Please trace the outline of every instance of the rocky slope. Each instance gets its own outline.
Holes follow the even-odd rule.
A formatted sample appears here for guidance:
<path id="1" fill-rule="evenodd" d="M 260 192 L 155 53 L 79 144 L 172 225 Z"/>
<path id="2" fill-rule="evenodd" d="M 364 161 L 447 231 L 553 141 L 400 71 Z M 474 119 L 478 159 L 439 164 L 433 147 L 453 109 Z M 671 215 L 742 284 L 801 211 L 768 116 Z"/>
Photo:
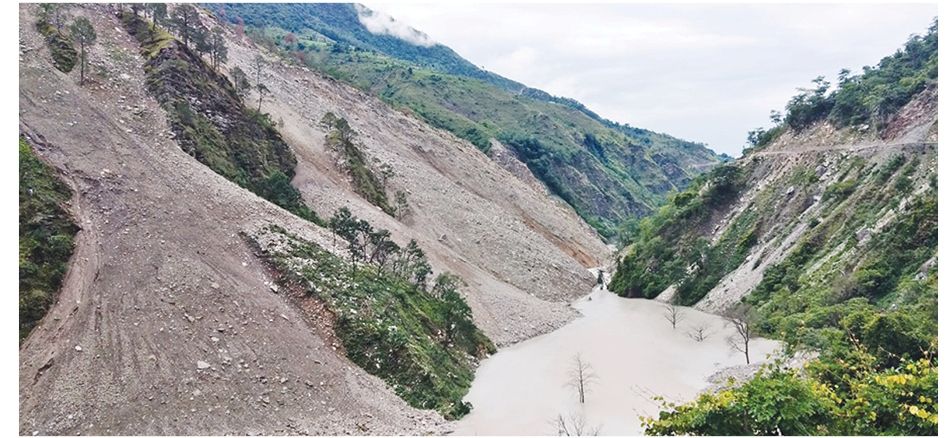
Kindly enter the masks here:
<path id="1" fill-rule="evenodd" d="M 813 239 L 820 239 L 823 255 L 810 258 L 805 272 L 852 272 L 867 253 L 865 245 L 907 211 L 912 202 L 934 192 L 937 150 L 937 88 L 929 87 L 900 110 L 883 129 L 884 135 L 837 128 L 830 123 L 821 123 L 799 133 L 789 129 L 765 147 L 749 153 L 697 183 L 695 188 L 679 194 L 662 214 L 667 216 L 658 231 L 672 253 L 654 258 L 646 246 L 636 245 L 623 263 L 612 289 L 621 294 L 679 301 L 707 311 L 724 312 L 732 308 L 760 284 L 767 269 L 782 262 Z M 704 242 L 690 251 L 678 252 L 693 242 Z"/>
<path id="2" fill-rule="evenodd" d="M 506 145 L 553 194 L 563 199 L 604 236 L 613 237 L 618 225 L 632 216 L 643 217 L 659 205 L 669 191 L 683 188 L 694 176 L 724 159 L 700 144 L 605 120 L 575 100 L 553 96 L 478 68 L 442 44 L 429 45 L 369 29 L 364 21 L 374 12 L 360 5 L 344 4 L 228 4 L 208 7 L 223 19 L 242 24 L 243 31 L 252 39 L 295 62 L 344 81 L 438 128 L 447 130 L 485 153 L 492 155 L 496 139 Z"/>
<path id="3" fill-rule="evenodd" d="M 538 181 L 521 179 L 463 141 L 407 115 L 395 111 L 383 103 L 340 82 L 267 55 L 261 81 L 272 91 L 263 104 L 263 110 L 271 114 L 300 161 L 294 181 L 309 205 L 324 217 L 345 206 L 377 227 L 389 229 L 399 241 L 416 238 L 440 270 L 448 269 L 461 275 L 474 292 L 469 298 L 477 319 L 495 342 L 504 344 L 552 329 L 551 315 L 563 320 L 569 313 L 558 301 L 580 295 L 593 280 L 584 268 L 595 266 L 609 254 L 606 246 L 572 210 L 538 189 Z M 367 156 L 393 170 L 387 184 L 392 193 L 406 192 L 410 211 L 403 220 L 394 218 L 356 194 L 336 164 L 337 157 L 327 149 L 324 139 L 329 129 L 320 122 L 327 111 L 347 120 Z M 248 40 L 229 33 L 230 64 L 252 72 L 254 57 L 262 52 Z"/>
<path id="4" fill-rule="evenodd" d="M 138 44 L 107 5 L 74 7 L 69 13 L 88 17 L 100 37 L 90 53 L 90 74 L 85 85 L 54 67 L 42 35 L 35 29 L 35 5 L 20 6 L 20 131 L 42 157 L 58 170 L 76 194 L 70 207 L 79 227 L 76 248 L 58 301 L 20 348 L 20 434 L 61 434 L 440 433 L 442 421 L 434 412 L 412 409 L 382 382 L 351 363 L 286 295 L 274 292 L 274 274 L 241 236 L 275 224 L 332 252 L 344 251 L 329 231 L 277 207 L 219 175 L 185 152 L 173 135 L 166 112 L 149 93 Z M 476 323 L 499 345 L 555 328 L 575 315 L 563 301 L 587 292 L 593 280 L 584 268 L 602 263 L 609 251 L 590 228 L 569 209 L 457 138 L 395 111 L 369 95 L 267 55 L 261 78 L 273 93 L 263 102 L 298 161 L 294 181 L 309 207 L 324 217 L 344 205 L 377 227 L 389 229 L 400 244 L 416 238 L 438 272 L 450 270 L 461 276 Z M 318 121 L 329 110 L 349 120 L 368 156 L 394 169 L 387 187 L 408 193 L 409 214 L 399 221 L 357 195 L 323 143 L 326 130 Z M 258 47 L 228 33 L 231 63 L 249 71 Z"/>

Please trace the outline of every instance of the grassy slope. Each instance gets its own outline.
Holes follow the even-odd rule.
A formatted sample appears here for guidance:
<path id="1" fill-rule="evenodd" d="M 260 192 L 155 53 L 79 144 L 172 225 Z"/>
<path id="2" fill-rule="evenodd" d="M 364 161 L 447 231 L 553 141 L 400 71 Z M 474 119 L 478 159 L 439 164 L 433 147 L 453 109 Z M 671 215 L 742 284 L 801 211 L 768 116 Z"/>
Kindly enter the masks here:
<path id="1" fill-rule="evenodd" d="M 73 250 L 73 239 L 78 229 L 62 205 L 70 199 L 71 193 L 68 187 L 57 178 L 53 171 L 35 155 L 28 143 L 22 137 L 19 141 L 19 337 L 21 342 L 45 314 L 55 300 Z"/>
<path id="2" fill-rule="evenodd" d="M 308 242 L 299 239 L 274 226 L 271 232 L 278 233 L 288 244 L 262 248 L 272 266 L 278 269 L 286 286 L 304 288 L 308 296 L 327 304 L 334 315 L 336 335 L 340 338 L 350 359 L 367 371 L 384 379 L 398 394 L 414 407 L 436 410 L 449 418 L 457 418 L 468 412 L 471 407 L 462 401 L 474 376 L 474 368 L 478 359 L 496 350 L 490 340 L 473 324 L 469 307 L 455 290 L 437 293 L 435 288 L 428 291 L 387 271 L 361 264 L 353 268 L 350 263 Z"/>
<path id="3" fill-rule="evenodd" d="M 279 7 L 266 7 L 276 13 L 264 16 L 257 6 L 233 6 L 225 9 L 231 18 L 240 15 L 248 26 L 253 25 L 260 41 L 297 58 L 314 68 L 377 95 L 395 107 L 408 110 L 435 126 L 450 131 L 485 151 L 490 147 L 490 138 L 499 138 L 510 144 L 538 177 L 576 209 L 579 214 L 606 236 L 613 235 L 618 224 L 632 215 L 643 216 L 657 206 L 667 192 L 684 186 L 699 171 L 690 165 L 720 159 L 703 146 L 644 130 L 616 125 L 602 119 L 576 102 L 554 97 L 537 90 L 513 87 L 470 72 L 443 52 L 415 56 L 407 55 L 410 44 L 395 44 L 390 37 L 368 36 L 356 19 L 348 20 L 339 4 L 326 11 L 322 7 L 306 8 L 307 15 L 290 17 Z M 525 148 L 526 141 L 538 144 L 543 160 Z M 295 31 L 296 43 L 284 43 L 288 28 Z"/>

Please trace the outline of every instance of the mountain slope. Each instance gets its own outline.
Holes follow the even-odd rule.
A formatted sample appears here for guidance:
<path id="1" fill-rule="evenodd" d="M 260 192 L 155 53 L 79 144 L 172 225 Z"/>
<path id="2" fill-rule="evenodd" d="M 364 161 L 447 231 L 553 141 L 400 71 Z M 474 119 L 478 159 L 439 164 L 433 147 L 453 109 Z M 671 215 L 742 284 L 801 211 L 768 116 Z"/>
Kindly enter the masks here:
<path id="1" fill-rule="evenodd" d="M 225 136 L 254 116 L 231 110 L 230 84 L 177 41 L 137 37 L 140 27 L 108 5 L 73 6 L 68 15 L 88 17 L 100 38 L 89 52 L 92 68 L 83 87 L 74 75 L 56 70 L 41 33 L 34 28 L 36 5 L 22 5 L 20 10 L 20 130 L 26 140 L 76 189 L 72 212 L 80 229 L 59 297 L 20 348 L 20 430 L 21 434 L 130 433 L 179 434 L 237 433 L 441 433 L 443 421 L 435 412 L 415 409 L 407 404 L 465 412 L 456 402 L 469 383 L 475 358 L 492 349 L 482 330 L 497 344 L 511 343 L 560 326 L 576 315 L 563 302 L 587 292 L 594 280 L 586 269 L 605 260 L 609 249 L 571 210 L 454 137 L 425 125 L 346 85 L 268 56 L 260 77 L 274 93 L 263 102 L 275 132 L 246 138 L 250 142 L 204 143 L 219 161 L 196 153 L 194 127 Z M 375 233 L 385 228 L 398 248 L 422 248 L 432 272 L 458 274 L 462 283 L 425 275 L 425 286 L 382 277 L 378 267 L 355 268 L 342 236 L 297 215 L 293 204 L 279 206 L 256 195 L 229 166 L 246 157 L 269 158 L 288 147 L 275 169 L 289 177 L 307 208 L 327 220 L 344 206 L 370 222 Z M 328 140 L 333 129 L 321 120 L 331 111 L 348 121 L 367 166 L 384 177 L 387 198 L 405 197 L 404 213 L 391 215 L 361 196 Z M 315 277 L 309 287 L 363 276 L 361 285 L 326 295 L 326 288 L 302 289 L 310 263 L 329 260 L 335 275 Z M 443 398 L 430 398 L 429 385 L 413 383 L 428 362 L 452 371 Z M 234 65 L 250 71 L 260 48 L 226 31 Z M 402 306 L 367 308 L 389 287 L 401 287 Z M 372 373 L 387 346 L 407 348 L 407 357 Z M 307 252 L 288 252 L 265 244 L 285 232 Z M 179 82 L 171 105 L 161 94 L 172 76 Z M 409 342 L 372 337 L 391 330 L 409 336 Z M 396 329 L 367 320 L 383 310 Z M 199 81 L 218 83 L 213 92 L 200 87 Z M 202 15 L 206 26 L 219 26 L 212 17 Z M 181 114 L 193 124 L 174 125 Z M 177 74 L 203 68 L 203 74 Z"/>
<path id="2" fill-rule="evenodd" d="M 650 434 L 913 434 L 937 433 L 938 215 L 937 143 L 938 139 L 937 25 L 924 36 L 913 36 L 904 48 L 856 76 L 845 75 L 834 92 L 819 77 L 817 87 L 791 99 L 782 123 L 751 136 L 752 147 L 737 161 L 714 169 L 638 225 L 609 288 L 622 295 L 667 300 L 738 318 L 758 334 L 784 340 L 788 353 L 806 352 L 808 359 L 805 371 L 780 363 L 762 370 L 749 383 L 720 390 L 680 406 L 668 406 L 658 419 L 647 422 Z"/>
<path id="3" fill-rule="evenodd" d="M 359 6 L 334 4 L 288 5 L 255 5 L 239 4 L 220 7 L 220 14 L 233 21 L 242 21 L 248 34 L 291 59 L 377 95 L 393 106 L 412 113 L 436 127 L 449 131 L 485 152 L 490 151 L 492 139 L 498 139 L 552 192 L 563 199 L 604 236 L 614 236 L 616 226 L 631 216 L 642 216 L 653 210 L 668 192 L 680 188 L 710 165 L 724 159 L 701 145 L 645 130 L 619 125 L 601 118 L 574 100 L 554 97 L 477 69 L 443 45 L 421 46 L 392 36 L 370 33 L 359 20 L 366 10 Z"/>

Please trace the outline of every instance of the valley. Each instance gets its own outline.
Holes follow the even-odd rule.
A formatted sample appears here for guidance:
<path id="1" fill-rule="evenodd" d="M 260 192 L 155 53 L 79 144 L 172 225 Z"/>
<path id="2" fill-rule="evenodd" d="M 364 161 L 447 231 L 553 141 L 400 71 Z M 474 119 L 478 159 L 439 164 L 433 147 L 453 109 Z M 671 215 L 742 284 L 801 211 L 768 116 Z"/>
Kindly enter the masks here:
<path id="1" fill-rule="evenodd" d="M 596 285 L 591 293 L 578 299 L 573 305 L 582 316 L 557 330 L 501 350 L 481 364 L 466 399 L 474 405 L 473 411 L 455 424 L 454 435 L 577 435 L 581 432 L 586 435 L 643 435 L 640 417 L 655 417 L 662 409 L 660 397 L 673 402 L 687 402 L 704 390 L 724 384 L 729 375 L 744 378 L 771 359 L 781 357 L 780 343 L 764 339 L 753 339 L 750 348 L 751 364 L 747 366 L 743 352 L 732 347 L 730 339 L 737 334 L 730 322 L 722 317 L 688 308 L 679 308 L 675 328 L 669 320 L 670 310 L 662 303 L 650 300 L 621 298 Z M 584 403 L 579 403 L 576 376 L 576 357 L 583 362 L 591 375 Z M 566 430 L 561 430 L 558 419 L 564 418 Z"/>
<path id="2" fill-rule="evenodd" d="M 194 5 L 137 4 L 21 5 L 19 13 L 20 264 L 19 431 L 21 435 L 382 435 L 935 434 L 938 430 L 938 22 L 874 67 L 841 75 L 835 89 L 821 77 L 794 96 L 768 129 L 753 130 L 743 155 L 732 160 L 697 143 L 603 119 L 577 101 L 551 95 L 479 68 L 442 45 L 423 46 L 364 28 L 365 6 L 344 4 Z"/>

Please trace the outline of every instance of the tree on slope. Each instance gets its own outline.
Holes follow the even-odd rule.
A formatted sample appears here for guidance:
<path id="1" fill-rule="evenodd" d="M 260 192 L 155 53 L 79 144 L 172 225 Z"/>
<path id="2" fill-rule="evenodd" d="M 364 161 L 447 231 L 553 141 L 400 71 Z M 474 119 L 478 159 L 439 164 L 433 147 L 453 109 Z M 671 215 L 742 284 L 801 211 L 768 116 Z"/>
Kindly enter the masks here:
<path id="1" fill-rule="evenodd" d="M 148 3 L 147 6 L 147 11 L 151 14 L 152 26 L 153 31 L 156 27 L 156 26 L 160 26 L 168 21 L 168 9 L 166 3 Z"/>
<path id="2" fill-rule="evenodd" d="M 220 65 L 227 61 L 227 56 L 228 52 L 223 32 L 221 28 L 216 28 L 211 32 L 210 41 L 209 39 L 210 52 L 214 68 L 217 71 Z"/>
<path id="3" fill-rule="evenodd" d="M 83 17 L 79 17 L 70 25 L 70 32 L 74 40 L 80 44 L 80 74 L 81 76 L 80 85 L 84 84 L 87 61 L 87 49 L 95 43 L 97 36 L 93 27 L 87 18 Z"/>
<path id="4" fill-rule="evenodd" d="M 199 29 L 201 26 L 199 15 L 195 7 L 188 4 L 182 4 L 173 9 L 170 19 L 170 27 L 181 39 L 187 48 L 190 42 L 194 42 L 196 38 L 200 38 L 200 33 Z"/>

